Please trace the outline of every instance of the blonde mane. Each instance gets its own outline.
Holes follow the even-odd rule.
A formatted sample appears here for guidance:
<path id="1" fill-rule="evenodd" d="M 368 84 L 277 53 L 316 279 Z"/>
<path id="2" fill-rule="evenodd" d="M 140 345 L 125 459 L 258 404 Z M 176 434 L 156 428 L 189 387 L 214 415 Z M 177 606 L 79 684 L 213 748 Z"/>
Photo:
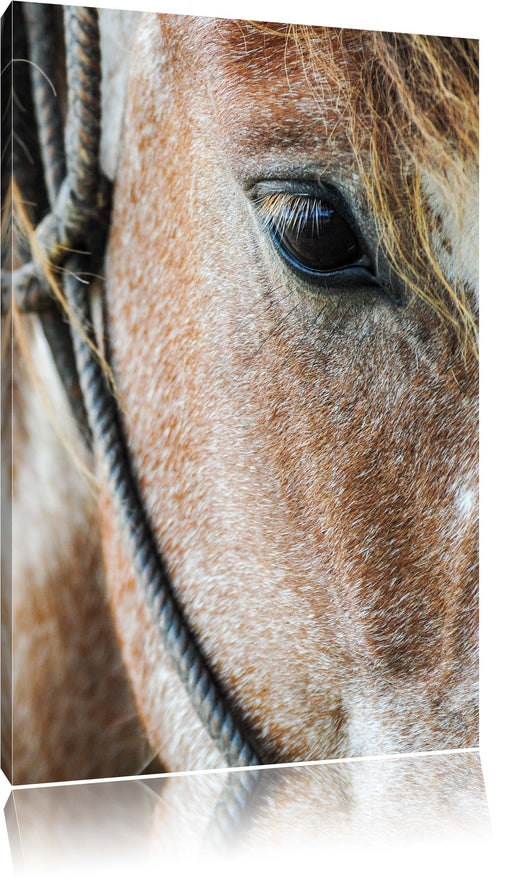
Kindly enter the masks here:
<path id="1" fill-rule="evenodd" d="M 340 106 L 351 109 L 348 131 L 366 192 L 366 196 L 377 223 L 381 247 L 386 251 L 398 276 L 453 327 L 465 350 L 477 351 L 477 318 L 468 298 L 473 293 L 463 277 L 461 256 L 447 252 L 447 260 L 441 263 L 433 243 L 432 230 L 445 248 L 443 217 L 449 214 L 452 228 L 466 237 L 466 215 L 477 212 L 478 134 L 478 41 L 474 40 L 292 25 L 284 27 L 251 22 L 252 27 L 285 41 L 285 59 L 291 45 L 302 55 L 304 67 L 316 72 L 326 91 L 338 90 Z M 364 61 L 352 69 L 340 71 L 340 59 L 354 55 L 354 47 L 364 54 Z M 428 197 L 435 193 L 434 207 Z M 477 248 L 476 234 L 471 245 Z"/>

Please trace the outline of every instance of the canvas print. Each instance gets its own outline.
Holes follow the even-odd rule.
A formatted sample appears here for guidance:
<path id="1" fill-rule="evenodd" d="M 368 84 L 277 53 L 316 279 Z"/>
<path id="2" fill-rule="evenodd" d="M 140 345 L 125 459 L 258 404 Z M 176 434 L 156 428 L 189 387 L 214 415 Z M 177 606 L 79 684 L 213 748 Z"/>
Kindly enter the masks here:
<path id="1" fill-rule="evenodd" d="M 474 747 L 478 744 L 478 340 L 478 42 L 472 39 L 15 2 L 2 19 L 2 102 L 2 322 L 3 416 L 2 768 L 14 784 L 313 761 Z M 250 772 L 239 787 L 250 792 Z"/>

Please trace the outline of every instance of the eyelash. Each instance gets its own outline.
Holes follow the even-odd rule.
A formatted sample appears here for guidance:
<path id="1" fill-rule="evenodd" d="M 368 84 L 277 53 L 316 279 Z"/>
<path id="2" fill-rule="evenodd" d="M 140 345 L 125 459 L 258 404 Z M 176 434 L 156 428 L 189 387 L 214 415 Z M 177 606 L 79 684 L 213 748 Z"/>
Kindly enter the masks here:
<path id="1" fill-rule="evenodd" d="M 316 222 L 318 230 L 318 215 L 322 201 L 318 198 L 301 194 L 281 192 L 282 193 L 273 193 L 260 197 L 256 201 L 261 213 L 264 225 L 267 229 L 271 229 L 282 233 L 286 224 L 291 224 L 295 232 L 301 232 L 301 227 L 305 226 L 310 219 Z"/>

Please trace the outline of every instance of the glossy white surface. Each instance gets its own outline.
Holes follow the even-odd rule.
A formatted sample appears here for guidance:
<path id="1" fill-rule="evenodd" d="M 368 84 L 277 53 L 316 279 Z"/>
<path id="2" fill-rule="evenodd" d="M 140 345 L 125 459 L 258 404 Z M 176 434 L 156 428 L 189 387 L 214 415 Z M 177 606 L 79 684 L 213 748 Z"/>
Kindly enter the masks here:
<path id="1" fill-rule="evenodd" d="M 403 858 L 424 852 L 429 862 L 453 849 L 467 858 L 489 841 L 490 829 L 479 752 L 445 753 L 263 769 L 254 811 L 229 840 L 214 848 L 208 835 L 214 811 L 225 785 L 228 773 L 218 772 L 16 789 L 5 807 L 15 879 L 55 879 L 78 872 L 90 878 L 155 875 L 166 869 L 166 873 L 179 866 L 197 880 L 207 871 L 223 874 L 227 868 L 239 867 L 250 873 L 282 865 L 288 869 L 309 870 L 308 877 L 327 864 L 362 869 L 380 860 L 387 862 L 398 851 Z"/>

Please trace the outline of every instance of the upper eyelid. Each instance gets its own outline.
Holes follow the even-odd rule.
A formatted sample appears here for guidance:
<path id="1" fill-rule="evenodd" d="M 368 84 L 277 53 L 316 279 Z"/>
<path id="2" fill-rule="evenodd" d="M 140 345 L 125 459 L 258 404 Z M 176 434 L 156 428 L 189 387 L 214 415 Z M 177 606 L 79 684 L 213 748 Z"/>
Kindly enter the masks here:
<path id="1" fill-rule="evenodd" d="M 328 198 L 324 185 L 320 182 L 312 181 L 288 180 L 281 180 L 277 180 L 259 181 L 249 189 L 248 194 L 253 203 L 257 206 L 269 199 L 274 198 L 295 198 L 300 197 L 320 200 Z"/>

